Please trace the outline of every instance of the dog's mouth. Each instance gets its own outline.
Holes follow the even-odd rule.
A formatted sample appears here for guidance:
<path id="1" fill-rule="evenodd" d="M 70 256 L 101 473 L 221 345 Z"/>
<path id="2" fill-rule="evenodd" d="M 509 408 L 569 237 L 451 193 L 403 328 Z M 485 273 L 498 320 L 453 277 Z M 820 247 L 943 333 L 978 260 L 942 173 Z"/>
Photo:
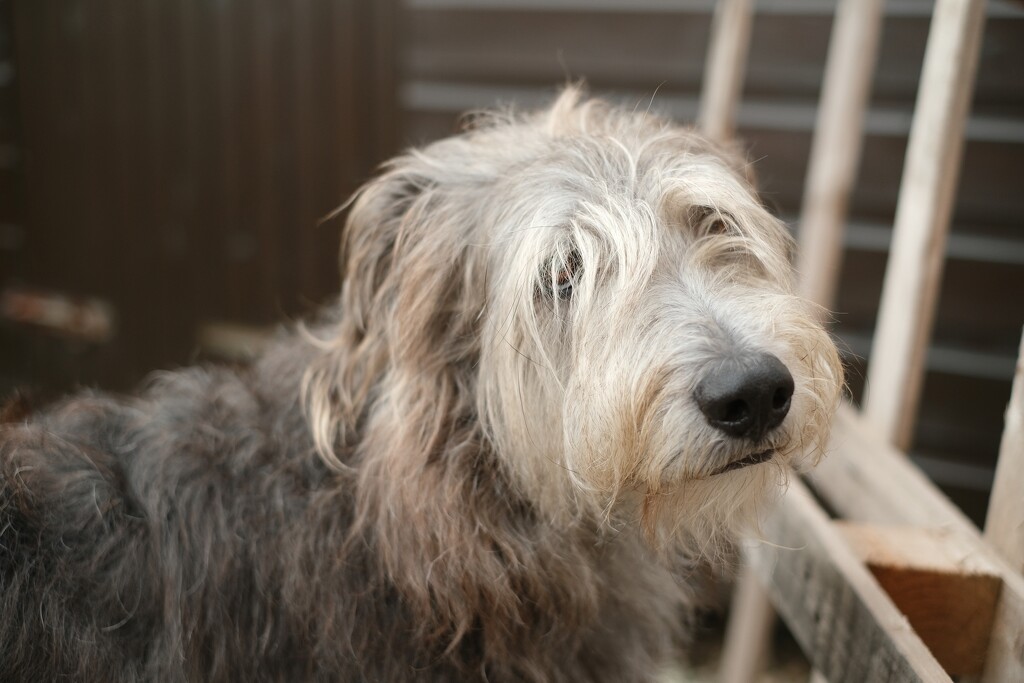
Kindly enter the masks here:
<path id="1" fill-rule="evenodd" d="M 776 452 L 774 449 L 768 449 L 747 456 L 741 459 L 733 461 L 711 474 L 712 476 L 767 462 L 773 458 Z"/>

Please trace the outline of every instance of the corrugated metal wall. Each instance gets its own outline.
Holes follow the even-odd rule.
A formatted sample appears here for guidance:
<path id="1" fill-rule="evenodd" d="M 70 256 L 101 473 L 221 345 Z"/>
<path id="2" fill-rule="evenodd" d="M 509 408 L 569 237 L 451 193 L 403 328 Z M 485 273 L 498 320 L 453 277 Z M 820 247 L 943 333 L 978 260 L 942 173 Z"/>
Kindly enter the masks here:
<path id="1" fill-rule="evenodd" d="M 25 239 L 25 194 L 22 155 L 20 115 L 17 104 L 14 60 L 12 8 L 11 0 L 0 0 L 0 273 L 10 272 L 14 266 L 15 254 Z"/>
<path id="2" fill-rule="evenodd" d="M 136 381 L 148 369 L 187 361 L 193 352 L 197 325 L 223 320 L 265 325 L 305 311 L 337 289 L 338 223 L 317 228 L 316 221 L 339 203 L 393 150 L 390 4 L 365 0 L 175 0 L 19 0 L 12 13 L 27 211 L 24 242 L 3 282 L 109 299 L 117 314 L 117 334 L 111 343 L 95 349 L 38 336 L 4 336 L 24 357 L 20 372 L 32 380 L 98 382 L 119 387 Z"/>

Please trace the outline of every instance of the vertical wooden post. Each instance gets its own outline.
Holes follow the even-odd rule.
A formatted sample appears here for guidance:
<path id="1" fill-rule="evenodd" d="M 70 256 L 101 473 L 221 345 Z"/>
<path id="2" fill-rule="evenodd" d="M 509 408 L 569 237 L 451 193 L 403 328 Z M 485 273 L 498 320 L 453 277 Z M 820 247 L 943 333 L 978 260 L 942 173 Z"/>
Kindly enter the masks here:
<path id="1" fill-rule="evenodd" d="M 905 451 L 909 445 L 921 390 L 928 339 L 932 327 L 945 254 L 945 247 L 963 146 L 963 133 L 973 87 L 984 23 L 985 0 L 937 0 L 931 24 L 897 206 L 891 251 L 886 271 L 881 304 L 868 371 L 864 414 L 884 437 Z"/>
<path id="2" fill-rule="evenodd" d="M 733 597 L 732 609 L 728 620 L 719 675 L 721 683 L 748 683 L 757 679 L 768 664 L 771 639 L 776 617 L 768 596 L 756 572 L 750 566 L 745 566 L 737 581 Z"/>
<path id="3" fill-rule="evenodd" d="M 827 307 L 831 305 L 836 285 L 848 199 L 856 176 L 862 139 L 863 118 L 874 68 L 882 17 L 882 0 L 842 0 L 837 8 L 832 30 L 801 216 L 801 248 L 798 269 L 801 291 L 804 296 Z M 767 596 L 752 570 L 748 569 L 740 576 L 724 645 L 721 678 L 725 683 L 747 683 L 755 679 L 765 666 L 774 622 L 774 614 Z"/>
<path id="4" fill-rule="evenodd" d="M 736 115 L 743 85 L 749 44 L 753 10 L 753 0 L 721 0 L 716 4 L 703 80 L 698 125 L 705 135 L 717 141 L 723 142 L 732 138 L 735 128 Z"/>
<path id="5" fill-rule="evenodd" d="M 877 59 L 877 46 L 881 30 L 883 0 L 841 0 L 837 8 L 832 30 L 800 216 L 799 238 L 800 246 L 797 267 L 801 295 L 829 309 L 833 307 L 843 252 L 843 241 L 849 200 L 857 174 L 863 142 L 863 118 L 868 105 L 872 77 Z M 821 671 L 813 670 L 810 683 L 827 683 Z"/>
<path id="6" fill-rule="evenodd" d="M 1024 572 L 1024 337 L 1022 337 L 1010 401 L 1005 414 L 1005 423 L 992 493 L 985 526 L 984 537 L 1017 571 Z"/>
<path id="7" fill-rule="evenodd" d="M 883 0 L 842 0 L 837 8 L 832 30 L 800 215 L 798 271 L 801 295 L 829 309 L 833 306 L 843 248 L 843 236 L 849 199 L 857 175 L 863 138 L 863 120 L 869 97 L 871 81 L 876 62 L 878 38 L 881 31 Z"/>
<path id="8" fill-rule="evenodd" d="M 750 39 L 753 10 L 753 0 L 721 0 L 716 6 L 705 68 L 698 124 L 704 134 L 719 142 L 728 142 L 734 134 L 739 100 L 741 96 Z M 774 615 L 766 594 L 754 574 L 745 571 L 739 580 L 723 652 L 722 680 L 732 683 L 743 683 L 750 680 L 762 669 L 770 638 Z"/>

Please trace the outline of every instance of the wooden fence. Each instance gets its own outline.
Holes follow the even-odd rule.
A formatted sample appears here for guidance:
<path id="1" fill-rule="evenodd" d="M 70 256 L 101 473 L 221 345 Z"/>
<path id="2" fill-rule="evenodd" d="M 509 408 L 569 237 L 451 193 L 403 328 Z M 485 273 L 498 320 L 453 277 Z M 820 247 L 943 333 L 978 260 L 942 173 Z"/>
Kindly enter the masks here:
<path id="1" fill-rule="evenodd" d="M 815 668 L 814 678 L 832 681 L 946 681 L 965 676 L 992 683 L 1024 680 L 1024 413 L 1024 379 L 1019 362 L 1006 423 L 992 500 L 984 535 L 904 457 L 920 397 L 925 353 L 933 321 L 985 14 L 984 0 L 938 0 L 935 5 L 899 194 L 894 230 L 862 412 L 843 405 L 837 418 L 829 458 L 804 481 L 796 477 L 779 510 L 766 523 L 763 540 L 745 547 L 747 568 L 739 585 L 727 637 L 722 678 L 730 683 L 753 680 L 764 661 L 773 606 L 784 619 Z M 802 286 L 804 294 L 828 306 L 834 295 L 846 208 L 858 162 L 868 90 L 881 21 L 879 0 L 841 0 L 834 22 L 800 225 Z M 728 136 L 735 119 L 753 6 L 749 0 L 719 2 L 710 53 L 701 121 L 709 135 Z"/>

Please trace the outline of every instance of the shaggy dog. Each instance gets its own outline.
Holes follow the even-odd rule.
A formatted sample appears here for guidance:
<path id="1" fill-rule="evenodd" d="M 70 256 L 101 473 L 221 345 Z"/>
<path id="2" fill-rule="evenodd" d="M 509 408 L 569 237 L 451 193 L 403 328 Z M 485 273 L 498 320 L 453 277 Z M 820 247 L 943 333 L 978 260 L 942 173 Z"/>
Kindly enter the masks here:
<path id="1" fill-rule="evenodd" d="M 136 398 L 80 395 L 3 431 L 0 440 L 0 676 L 7 680 L 299 681 L 637 681 L 652 678 L 679 643 L 688 615 L 701 600 L 708 568 L 727 555 L 731 540 L 784 485 L 787 467 L 817 458 L 842 383 L 836 351 L 812 307 L 794 295 L 790 235 L 759 203 L 740 159 L 693 133 L 652 115 L 620 110 L 569 89 L 545 112 L 481 116 L 467 132 L 398 157 L 356 195 L 344 234 L 342 299 L 322 320 L 284 336 L 247 369 L 195 368 L 158 374 Z"/>

